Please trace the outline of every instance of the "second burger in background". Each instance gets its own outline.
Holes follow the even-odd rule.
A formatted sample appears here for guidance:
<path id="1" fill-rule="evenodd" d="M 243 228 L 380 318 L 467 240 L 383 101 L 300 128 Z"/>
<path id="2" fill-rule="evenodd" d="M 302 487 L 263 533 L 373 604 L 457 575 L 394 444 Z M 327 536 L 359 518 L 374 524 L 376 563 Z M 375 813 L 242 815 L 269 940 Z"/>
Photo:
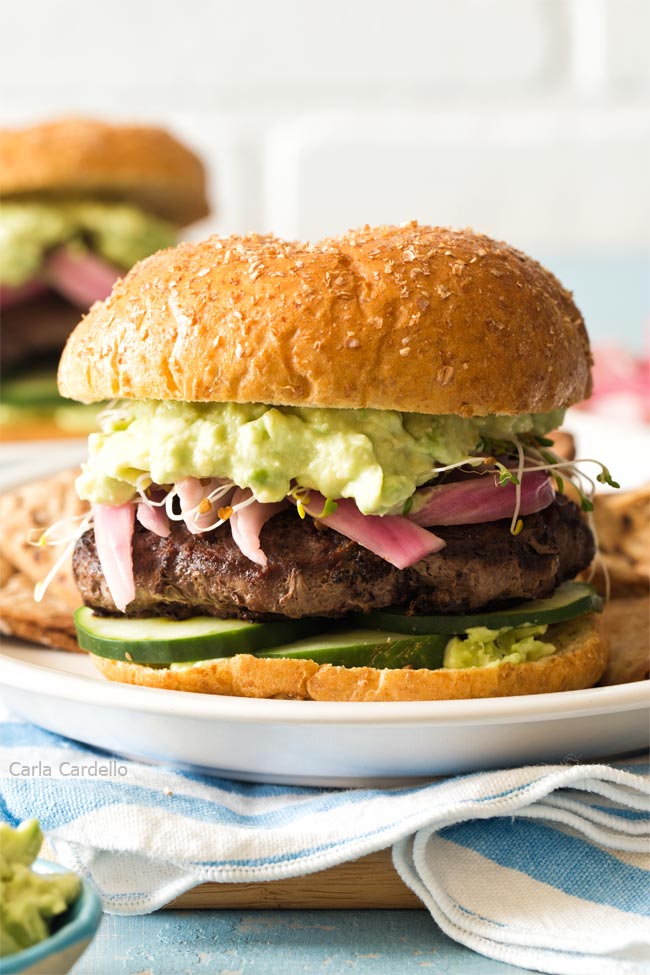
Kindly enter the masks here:
<path id="1" fill-rule="evenodd" d="M 140 259 L 176 243 L 180 228 L 205 217 L 209 213 L 204 166 L 196 155 L 165 130 L 137 125 L 121 125 L 80 118 L 67 118 L 27 128 L 6 130 L 0 134 L 0 192 L 4 201 L 0 215 L 0 308 L 2 315 L 2 360 L 3 402 L 0 415 L 0 427 L 18 428 L 22 437 L 28 435 L 30 422 L 38 433 L 49 432 L 42 422 L 77 429 L 81 419 L 78 410 L 57 397 L 55 366 L 67 336 L 91 305 L 109 295 L 116 280 Z"/>

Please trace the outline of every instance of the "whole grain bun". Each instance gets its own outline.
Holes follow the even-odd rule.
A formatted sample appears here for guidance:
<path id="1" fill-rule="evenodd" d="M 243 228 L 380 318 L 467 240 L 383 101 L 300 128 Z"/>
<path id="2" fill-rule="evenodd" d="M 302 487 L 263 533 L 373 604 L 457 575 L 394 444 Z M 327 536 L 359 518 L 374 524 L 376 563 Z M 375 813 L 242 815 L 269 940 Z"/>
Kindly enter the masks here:
<path id="1" fill-rule="evenodd" d="M 204 167 L 197 156 L 163 129 L 132 125 L 119 125 L 82 118 L 64 118 L 27 128 L 0 130 L 0 192 L 4 198 L 20 195 L 54 196 L 69 195 L 129 201 L 180 226 L 188 224 L 208 215 Z"/>
<path id="2" fill-rule="evenodd" d="M 479 415 L 542 412 L 581 400 L 590 393 L 590 350 L 583 320 L 571 297 L 548 271 L 518 250 L 471 231 L 412 225 L 368 228 L 310 246 L 266 236 L 212 238 L 161 252 L 136 265 L 105 302 L 96 304 L 71 335 L 60 363 L 59 386 L 62 395 L 87 402 L 120 397 L 161 400 L 258 402 L 281 405 L 391 409 L 436 414 Z"/>
<path id="3" fill-rule="evenodd" d="M 558 648 L 555 654 L 535 662 L 453 670 L 351 668 L 318 664 L 314 661 L 293 659 L 265 659 L 245 654 L 206 662 L 183 671 L 149 667 L 91 655 L 101 672 L 110 680 L 165 689 L 245 697 L 305 699 L 319 701 L 406 701 L 481 698 L 546 693 L 591 687 L 601 678 L 607 664 L 608 644 L 600 618 L 593 613 L 574 620 L 549 627 L 545 638 Z"/>

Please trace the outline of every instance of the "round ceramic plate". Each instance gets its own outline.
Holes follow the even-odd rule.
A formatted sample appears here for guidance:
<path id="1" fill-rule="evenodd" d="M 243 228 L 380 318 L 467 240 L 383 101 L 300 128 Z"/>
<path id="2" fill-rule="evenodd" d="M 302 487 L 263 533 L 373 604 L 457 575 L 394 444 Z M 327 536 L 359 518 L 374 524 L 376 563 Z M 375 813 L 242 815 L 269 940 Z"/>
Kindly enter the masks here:
<path id="1" fill-rule="evenodd" d="M 12 710 L 47 729 L 121 755 L 249 780 L 330 786 L 374 783 L 549 761 L 575 761 L 622 754 L 645 747 L 648 742 L 648 682 L 547 695 L 467 701 L 350 704 L 243 699 L 164 691 L 105 682 L 87 656 L 42 649 L 7 637 L 0 655 L 0 696 Z M 624 487 L 636 486 L 650 474 L 639 467 L 650 459 L 650 437 L 645 430 L 628 427 L 624 432 L 600 419 L 573 413 L 566 426 L 577 433 L 580 455 L 604 458 Z M 4 487 L 77 461 L 84 454 L 82 445 L 31 446 L 12 447 L 11 473 L 3 478 Z"/>
<path id="2" fill-rule="evenodd" d="M 86 656 L 50 650 L 7 639 L 0 655 L 0 680 L 4 702 L 17 713 L 50 730 L 118 754 L 242 779 L 295 784 L 344 785 L 465 772 L 472 770 L 551 761 L 576 761 L 642 749 L 648 738 L 648 682 L 537 696 L 463 701 L 386 703 L 334 703 L 245 699 L 165 691 L 106 682 Z"/>

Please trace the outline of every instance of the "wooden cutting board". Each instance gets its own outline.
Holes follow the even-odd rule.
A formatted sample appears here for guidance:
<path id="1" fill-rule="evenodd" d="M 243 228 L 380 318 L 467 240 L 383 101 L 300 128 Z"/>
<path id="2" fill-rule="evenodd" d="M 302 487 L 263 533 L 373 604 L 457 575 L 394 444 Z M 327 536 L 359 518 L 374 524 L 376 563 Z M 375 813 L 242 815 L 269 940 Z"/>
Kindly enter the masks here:
<path id="1" fill-rule="evenodd" d="M 68 432 L 63 430 L 52 421 L 43 419 L 31 422 L 19 422 L 13 425 L 0 425 L 0 443 L 40 440 L 60 440 L 82 438 L 88 433 L 78 432 Z"/>
<path id="2" fill-rule="evenodd" d="M 166 907 L 176 909 L 406 909 L 423 908 L 422 902 L 401 880 L 393 867 L 390 848 L 354 861 L 298 878 L 261 883 L 205 883 L 175 899 Z"/>

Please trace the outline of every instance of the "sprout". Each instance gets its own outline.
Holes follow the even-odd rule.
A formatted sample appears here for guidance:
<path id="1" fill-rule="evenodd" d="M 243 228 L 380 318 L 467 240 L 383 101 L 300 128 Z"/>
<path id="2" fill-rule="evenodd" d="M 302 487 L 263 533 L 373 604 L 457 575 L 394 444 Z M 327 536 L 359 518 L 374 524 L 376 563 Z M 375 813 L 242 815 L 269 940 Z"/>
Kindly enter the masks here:
<path id="1" fill-rule="evenodd" d="M 58 545 L 67 542 L 66 546 L 54 564 L 50 569 L 44 580 L 36 584 L 34 588 L 34 599 L 38 604 L 42 601 L 49 586 L 62 566 L 73 550 L 78 539 L 90 526 L 92 522 L 92 512 L 88 512 L 81 516 L 81 521 L 73 536 L 54 541 L 46 541 L 45 544 L 52 545 Z M 58 523 L 45 531 L 41 537 L 45 537 L 50 530 L 71 521 L 79 521 L 79 517 L 74 517 Z"/>
<path id="2" fill-rule="evenodd" d="M 211 524 L 201 529 L 202 533 L 214 530 L 222 525 L 231 518 L 234 513 L 250 505 L 256 501 L 255 496 L 251 493 L 250 497 L 243 500 L 234 505 L 226 505 L 219 508 L 217 512 L 218 520 Z M 221 490 L 221 496 L 231 490 L 235 485 L 231 483 L 227 487 L 226 491 Z M 216 493 L 216 491 L 210 494 L 206 500 L 212 498 L 212 494 Z"/>
<path id="3" fill-rule="evenodd" d="M 298 485 L 294 485 L 287 494 L 296 501 L 296 508 L 300 518 L 304 520 L 306 515 L 305 505 L 308 505 L 310 500 L 309 489 L 302 487 Z"/>
<path id="4" fill-rule="evenodd" d="M 515 488 L 515 508 L 512 517 L 510 531 L 512 535 L 518 535 L 523 528 L 523 521 L 519 518 L 519 514 L 521 507 L 521 484 L 525 463 L 525 458 L 524 449 L 521 443 L 518 439 L 512 438 L 517 450 L 518 458 L 517 475 L 514 480 Z M 503 483 L 500 477 L 499 484 Z"/>
<path id="5" fill-rule="evenodd" d="M 125 403 L 117 399 L 112 399 L 101 411 L 97 417 L 98 422 L 103 432 L 110 432 L 112 427 L 127 420 L 128 414 Z"/>
<path id="6" fill-rule="evenodd" d="M 338 506 L 337 502 L 330 498 L 326 498 L 323 508 L 320 514 L 313 517 L 319 518 L 323 518 L 336 512 Z"/>
<path id="7" fill-rule="evenodd" d="M 82 532 L 81 527 L 87 518 L 89 513 L 85 513 L 77 516 L 71 516 L 65 519 L 55 522 L 42 532 L 40 529 L 31 529 L 28 534 L 28 544 L 37 547 L 51 547 L 60 545 L 72 541 L 76 541 Z M 59 530 L 67 529 L 79 522 L 82 524 L 74 528 L 71 534 L 58 535 Z"/>
<path id="8" fill-rule="evenodd" d="M 142 502 L 148 507 L 152 508 L 165 506 L 169 494 L 174 489 L 169 489 L 165 494 L 161 500 L 157 501 L 152 500 L 146 493 L 153 484 L 153 482 L 149 474 L 143 473 L 136 479 L 135 486 L 137 492 Z"/>

